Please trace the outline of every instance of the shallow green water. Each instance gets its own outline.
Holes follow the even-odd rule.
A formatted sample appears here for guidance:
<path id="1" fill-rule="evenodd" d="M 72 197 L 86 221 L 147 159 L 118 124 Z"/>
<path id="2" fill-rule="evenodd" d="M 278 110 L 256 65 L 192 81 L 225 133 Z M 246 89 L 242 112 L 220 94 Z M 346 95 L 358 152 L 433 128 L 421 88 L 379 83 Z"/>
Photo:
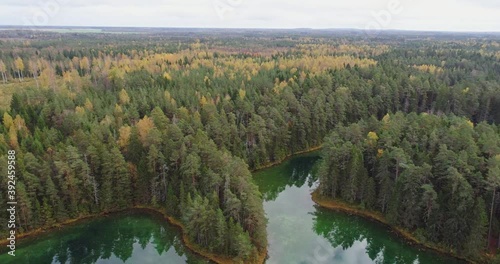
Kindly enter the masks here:
<path id="1" fill-rule="evenodd" d="M 21 264 L 28 263 L 40 264 L 47 263 L 153 263 L 170 263 L 174 264 L 181 263 L 208 263 L 185 248 L 182 243 L 179 230 L 153 215 L 135 212 L 136 213 L 123 213 L 101 218 L 89 220 L 63 228 L 62 230 L 43 235 L 35 239 L 23 240 L 17 249 L 15 258 L 6 254 L 2 248 L 0 259 L 0 263 L 4 264 L 11 263 Z"/>
<path id="2" fill-rule="evenodd" d="M 254 178 L 259 187 L 265 201 L 264 206 L 268 220 L 267 228 L 269 244 L 269 258 L 266 264 L 310 264 L 333 263 L 338 264 L 391 263 L 459 263 L 454 259 L 449 258 L 427 251 L 422 251 L 406 244 L 383 226 L 362 218 L 328 210 L 317 207 L 311 199 L 310 193 L 316 186 L 314 165 L 318 158 L 315 153 L 292 159 L 278 166 L 255 173 Z"/>

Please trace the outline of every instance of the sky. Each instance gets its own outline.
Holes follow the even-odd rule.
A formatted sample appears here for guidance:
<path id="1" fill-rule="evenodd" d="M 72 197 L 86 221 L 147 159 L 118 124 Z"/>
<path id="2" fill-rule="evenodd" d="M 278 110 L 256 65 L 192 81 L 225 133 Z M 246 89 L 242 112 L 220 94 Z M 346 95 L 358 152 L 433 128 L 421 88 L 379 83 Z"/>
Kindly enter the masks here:
<path id="1" fill-rule="evenodd" d="M 500 31 L 500 0 L 330 0 L 326 1 L 312 0 L 139 0 L 0 0 L 0 25 L 49 26 L 96 26 L 139 27 L 192 27 L 215 28 L 346 28 L 379 30 L 390 29 L 444 31 Z"/>

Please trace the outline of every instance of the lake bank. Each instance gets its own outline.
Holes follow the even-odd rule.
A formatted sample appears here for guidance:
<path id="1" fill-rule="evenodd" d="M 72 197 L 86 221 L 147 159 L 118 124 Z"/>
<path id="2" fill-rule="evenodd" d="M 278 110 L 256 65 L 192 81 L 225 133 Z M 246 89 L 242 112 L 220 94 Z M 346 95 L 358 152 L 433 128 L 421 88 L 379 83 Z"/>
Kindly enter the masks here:
<path id="1" fill-rule="evenodd" d="M 299 151 L 292 154 L 290 154 L 281 159 L 277 161 L 269 162 L 256 168 L 251 171 L 253 173 L 266 169 L 276 166 L 280 165 L 290 159 L 296 157 L 300 155 L 309 153 L 321 150 L 322 149 L 322 145 L 318 146 L 317 146 L 309 148 L 305 150 Z"/>
<path id="2" fill-rule="evenodd" d="M 230 257 L 211 253 L 198 246 L 194 243 L 190 241 L 185 231 L 185 228 L 180 221 L 168 215 L 164 210 L 146 206 L 135 206 L 130 208 L 109 211 L 93 214 L 83 216 L 67 220 L 63 222 L 55 224 L 51 226 L 40 228 L 16 235 L 16 243 L 28 239 L 38 236 L 51 233 L 52 232 L 69 226 L 78 224 L 83 221 L 128 211 L 141 210 L 147 210 L 152 213 L 158 214 L 160 215 L 171 224 L 181 229 L 182 239 L 185 246 L 195 253 L 213 262 L 221 264 L 240 263 L 240 260 L 235 260 Z M 317 146 L 305 150 L 296 152 L 288 155 L 278 161 L 270 162 L 256 169 L 252 170 L 252 173 L 270 168 L 279 165 L 296 156 L 320 150 L 323 146 Z M 267 250 L 263 252 L 259 252 L 259 254 L 254 262 L 245 262 L 248 263 L 264 264 L 267 256 Z M 10 242 L 5 239 L 0 242 L 0 246 L 5 246 Z"/>
<path id="3" fill-rule="evenodd" d="M 419 240 L 412 234 L 408 231 L 402 228 L 391 225 L 385 218 L 382 214 L 357 207 L 344 202 L 327 198 L 320 195 L 318 190 L 311 193 L 311 198 L 318 206 L 332 210 L 339 211 L 349 214 L 355 215 L 373 221 L 377 222 L 385 226 L 399 237 L 403 239 L 407 243 L 413 246 L 417 246 L 422 247 L 428 250 L 432 250 L 444 255 L 446 255 L 470 263 L 476 263 L 475 261 L 465 258 L 447 250 L 428 243 L 423 242 Z"/>
<path id="4" fill-rule="evenodd" d="M 295 156 L 280 165 L 253 173 L 254 180 L 263 196 L 265 213 L 268 219 L 267 229 L 268 239 L 268 263 L 335 263 L 340 264 L 363 263 L 419 263 L 434 264 L 465 263 L 450 257 L 410 245 L 384 226 L 374 221 L 332 210 L 320 207 L 311 198 L 311 192 L 317 188 L 318 182 L 316 165 L 319 158 L 319 153 L 313 153 Z"/>
<path id="5" fill-rule="evenodd" d="M 287 159 L 273 168 L 268 170 L 261 170 L 261 180 L 267 179 L 265 181 L 267 187 L 273 187 L 267 190 L 263 189 L 263 193 L 276 193 L 275 198 L 270 198 L 270 200 L 276 200 L 277 195 L 285 195 L 280 200 L 293 207 L 292 214 L 276 221 L 280 225 L 289 224 L 294 222 L 282 223 L 284 219 L 293 219 L 288 216 L 294 217 L 297 212 L 297 206 L 304 202 L 306 206 L 303 210 L 302 214 L 296 218 L 301 221 L 300 225 L 302 229 L 311 229 L 304 227 L 303 219 L 310 216 L 312 211 L 315 218 L 319 217 L 309 208 L 316 204 L 326 208 L 344 212 L 349 214 L 358 215 L 364 218 L 388 225 L 383 216 L 374 213 L 371 217 L 362 215 L 361 214 L 362 209 L 340 203 L 330 203 L 325 199 L 322 200 L 321 197 L 311 197 L 311 193 L 305 184 L 312 176 L 312 164 L 318 159 L 314 159 L 309 155 L 303 155 L 309 158 L 299 157 L 301 155 L 293 155 L 291 160 Z M 197 255 L 216 263 L 238 263 L 238 261 L 229 257 L 221 256 L 206 251 L 191 242 L 184 232 L 184 226 L 177 220 L 169 216 L 164 210 L 145 206 L 135 206 L 133 208 L 97 214 L 93 216 L 89 216 L 76 220 L 69 221 L 65 225 L 77 224 L 82 220 L 88 219 L 94 217 L 104 217 L 118 212 L 127 211 L 146 211 L 160 217 L 179 229 L 181 231 L 179 236 L 184 246 Z M 268 252 L 261 252 L 254 263 L 265 263 Z M 420 242 L 408 240 L 397 232 L 393 232 L 417 249 Z M 322 216 L 321 227 L 324 223 L 334 218 Z M 283 208 L 282 204 L 277 204 L 273 211 L 276 213 Z M 61 224 L 51 229 L 47 229 L 44 233 L 49 232 L 56 228 L 61 228 L 65 224 Z M 304 236 L 298 235 L 294 239 L 302 240 Z M 318 221 L 314 220 L 311 224 L 317 225 Z M 290 197 L 295 197 L 297 201 L 290 200 Z M 302 152 L 302 154 L 315 151 L 315 150 Z M 292 189 L 287 188 L 282 189 L 283 186 L 288 186 Z M 328 225 L 325 229 L 332 230 Z M 314 250 L 305 250 L 303 251 L 313 252 Z M 268 250 L 274 246 L 270 244 Z M 375 234 L 368 237 L 377 237 Z M 285 215 L 279 215 L 279 217 L 285 217 Z M 275 174 L 279 172 L 284 175 Z M 264 195 L 271 197 L 274 195 Z M 324 206 L 319 203 L 329 205 Z M 378 242 L 384 246 L 386 244 Z M 310 240 L 315 243 L 316 240 Z M 281 262 L 272 262 L 276 264 Z M 367 210 L 365 213 L 370 214 Z M 265 201 L 263 203 L 270 203 Z M 275 185 L 275 188 L 271 185 Z M 269 261 L 272 261 L 272 257 Z M 293 252 L 289 250 L 286 251 Z"/>
<path id="6" fill-rule="evenodd" d="M 15 257 L 9 256 L 5 250 L 0 249 L 0 263 L 6 264 L 29 263 L 147 263 L 161 263 L 182 264 L 186 263 L 199 264 L 208 264 L 213 262 L 193 252 L 184 245 L 180 229 L 166 221 L 161 214 L 142 210 L 131 209 L 120 212 L 109 214 L 105 216 L 87 220 L 74 225 L 69 225 L 41 236 L 33 237 L 20 242 Z"/>
<path id="7" fill-rule="evenodd" d="M 149 207 L 139 206 L 132 208 L 138 210 L 144 210 L 159 214 L 166 220 L 171 224 L 177 227 L 181 230 L 183 243 L 188 248 L 192 251 L 199 255 L 216 263 L 220 264 L 224 264 L 243 263 L 242 260 L 236 260 L 230 257 L 213 253 L 210 252 L 200 247 L 190 240 L 187 234 L 186 234 L 184 225 L 178 220 L 170 216 L 166 213 L 164 209 L 160 209 Z M 264 263 L 267 253 L 268 252 L 260 252 L 260 253 L 255 262 L 244 262 L 247 263 L 254 263 L 259 264 Z"/>
<path id="8" fill-rule="evenodd" d="M 16 244 L 22 241 L 34 238 L 40 235 L 47 235 L 56 231 L 72 226 L 77 225 L 89 220 L 107 217 L 126 212 L 145 212 L 149 214 L 160 218 L 176 228 L 180 230 L 183 245 L 195 254 L 217 264 L 225 264 L 242 263 L 241 260 L 233 259 L 232 257 L 211 253 L 192 242 L 186 234 L 184 225 L 178 220 L 168 215 L 164 209 L 155 208 L 146 206 L 135 206 L 130 208 L 111 211 L 79 217 L 80 218 L 71 219 L 45 228 L 41 228 L 24 233 L 16 237 Z M 261 252 L 254 262 L 244 262 L 247 263 L 251 263 L 260 264 L 264 262 L 268 252 Z M 8 244 L 8 240 L 2 240 L 0 246 L 5 246 Z"/>
<path id="9" fill-rule="evenodd" d="M 92 214 L 71 219 L 45 227 L 32 230 L 16 235 L 16 244 L 20 240 L 24 240 L 39 235 L 43 235 L 62 228 L 72 225 L 78 224 L 83 221 L 93 219 L 93 218 L 104 217 L 108 215 L 123 212 L 130 209 L 120 209 L 122 210 L 117 210 L 98 213 L 96 214 Z M 6 246 L 9 242 L 3 239 L 0 242 L 0 246 Z"/>

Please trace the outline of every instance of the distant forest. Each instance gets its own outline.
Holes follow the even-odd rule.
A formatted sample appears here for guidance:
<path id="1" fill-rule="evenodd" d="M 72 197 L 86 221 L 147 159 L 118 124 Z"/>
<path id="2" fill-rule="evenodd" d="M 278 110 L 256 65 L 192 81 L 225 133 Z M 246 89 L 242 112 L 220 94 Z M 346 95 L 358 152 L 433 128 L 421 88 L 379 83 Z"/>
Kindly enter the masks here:
<path id="1" fill-rule="evenodd" d="M 359 33 L 319 31 L 216 31 L 183 32 L 71 33 L 8 30 L 0 32 L 0 164 L 7 164 L 7 150 L 17 151 L 17 192 L 20 232 L 27 232 L 84 216 L 142 205 L 161 208 L 183 223 L 191 241 L 211 252 L 250 262 L 267 247 L 266 224 L 261 197 L 249 171 L 283 159 L 291 154 L 325 144 L 320 174 L 320 190 L 323 195 L 362 205 L 382 213 L 394 224 L 405 228 L 423 240 L 442 245 L 470 258 L 487 249 L 487 235 L 499 237 L 500 140 L 498 124 L 500 120 L 500 36 L 462 35 L 418 33 L 385 33 L 371 39 Z M 7 204 L 7 177 L 0 177 L 0 204 Z M 7 222 L 7 211 L 0 211 L 0 222 Z M 2 175 L 7 175 L 7 167 L 1 166 Z M 2 225 L 2 237 L 9 231 Z"/>

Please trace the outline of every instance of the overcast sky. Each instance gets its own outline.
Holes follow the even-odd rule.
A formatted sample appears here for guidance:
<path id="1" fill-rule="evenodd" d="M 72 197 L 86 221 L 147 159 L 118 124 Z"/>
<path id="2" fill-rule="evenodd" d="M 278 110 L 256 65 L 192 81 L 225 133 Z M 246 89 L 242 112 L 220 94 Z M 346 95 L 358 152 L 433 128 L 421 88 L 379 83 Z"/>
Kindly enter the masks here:
<path id="1" fill-rule="evenodd" d="M 311 0 L 142 0 L 138 1 L 130 0 L 0 0 L 0 25 L 29 25 L 56 26 L 60 25 L 77 26 L 122 26 L 145 27 L 206 27 L 229 28 L 332 28 L 434 30 L 457 31 L 500 31 L 500 0 L 331 0 L 327 1 Z"/>

